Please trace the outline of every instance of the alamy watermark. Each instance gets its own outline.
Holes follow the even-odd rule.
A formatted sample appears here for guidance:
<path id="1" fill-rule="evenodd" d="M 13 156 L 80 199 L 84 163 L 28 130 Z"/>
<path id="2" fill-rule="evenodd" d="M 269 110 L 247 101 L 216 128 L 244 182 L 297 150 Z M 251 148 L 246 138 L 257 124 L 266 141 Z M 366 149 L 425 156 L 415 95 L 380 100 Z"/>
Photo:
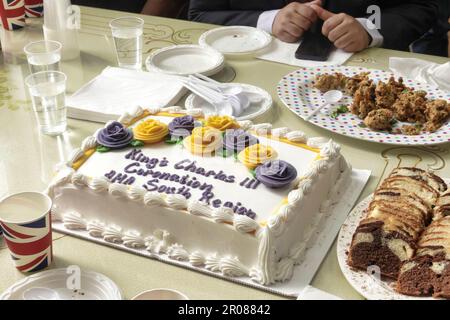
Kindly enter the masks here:
<path id="1" fill-rule="evenodd" d="M 66 280 L 66 285 L 67 289 L 72 290 L 80 290 L 81 288 L 81 271 L 80 267 L 75 265 L 72 265 L 67 267 L 66 272 L 68 276 Z"/>
<path id="2" fill-rule="evenodd" d="M 368 16 L 366 25 L 369 30 L 380 30 L 381 28 L 381 8 L 377 5 L 370 5 L 367 9 L 366 13 L 371 15 L 369 16 Z"/>

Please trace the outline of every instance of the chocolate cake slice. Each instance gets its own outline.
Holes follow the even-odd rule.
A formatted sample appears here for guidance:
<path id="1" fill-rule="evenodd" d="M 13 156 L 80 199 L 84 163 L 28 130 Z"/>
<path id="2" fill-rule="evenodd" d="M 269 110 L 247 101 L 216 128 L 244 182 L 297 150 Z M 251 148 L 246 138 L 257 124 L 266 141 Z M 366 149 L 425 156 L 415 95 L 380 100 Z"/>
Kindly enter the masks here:
<path id="1" fill-rule="evenodd" d="M 397 291 L 406 295 L 419 296 L 432 296 L 437 297 L 450 298 L 450 216 L 447 216 L 433 222 L 423 233 L 418 242 L 418 247 L 416 256 L 402 264 L 396 287 Z"/>
<path id="2" fill-rule="evenodd" d="M 416 244 L 422 232 L 431 221 L 432 209 L 436 202 L 443 187 L 440 181 L 425 171 L 413 168 L 396 168 L 387 179 L 383 181 L 379 189 L 375 193 L 373 199 L 368 207 L 366 216 L 360 223 L 353 236 L 348 258 L 348 264 L 353 267 L 365 270 L 370 266 L 375 265 L 379 267 L 382 275 L 392 278 L 397 279 L 400 268 L 403 262 L 413 258 L 416 250 Z"/>
<path id="3" fill-rule="evenodd" d="M 378 266 L 382 275 L 395 279 L 397 278 L 399 269 L 403 261 L 410 259 L 416 250 L 415 243 L 420 233 L 422 224 L 413 219 L 407 219 L 408 215 L 407 211 L 399 211 L 394 208 L 382 205 L 375 204 L 370 207 L 367 217 L 361 221 L 353 236 L 348 258 L 348 264 L 353 267 L 365 270 L 370 266 Z"/>

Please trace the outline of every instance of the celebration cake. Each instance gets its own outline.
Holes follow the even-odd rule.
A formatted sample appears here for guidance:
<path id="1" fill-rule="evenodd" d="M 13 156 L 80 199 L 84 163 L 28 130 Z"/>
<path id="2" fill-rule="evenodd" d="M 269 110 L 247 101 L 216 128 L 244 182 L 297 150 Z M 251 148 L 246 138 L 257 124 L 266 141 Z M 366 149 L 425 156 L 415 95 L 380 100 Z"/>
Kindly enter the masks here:
<path id="1" fill-rule="evenodd" d="M 339 145 L 330 140 L 322 138 L 307 138 L 303 132 L 280 128 L 275 129 L 269 124 L 254 124 L 249 121 L 238 122 L 232 118 L 223 116 L 212 116 L 204 118 L 199 110 L 186 110 L 176 107 L 159 109 L 138 109 L 111 122 L 91 136 L 87 137 L 57 174 L 47 190 L 54 202 L 52 210 L 53 219 L 61 221 L 65 231 L 82 232 L 92 238 L 137 250 L 146 251 L 157 257 L 166 257 L 230 277 L 248 277 L 257 283 L 267 285 L 291 279 L 295 265 L 301 262 L 308 243 L 323 219 L 330 214 L 352 172 L 341 153 Z"/>

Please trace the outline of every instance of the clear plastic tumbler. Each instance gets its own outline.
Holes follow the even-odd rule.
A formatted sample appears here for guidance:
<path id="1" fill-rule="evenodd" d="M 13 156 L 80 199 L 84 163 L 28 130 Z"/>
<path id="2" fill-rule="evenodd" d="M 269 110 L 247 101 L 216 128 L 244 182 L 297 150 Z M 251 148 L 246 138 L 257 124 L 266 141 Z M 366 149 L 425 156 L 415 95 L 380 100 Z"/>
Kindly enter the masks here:
<path id="1" fill-rule="evenodd" d="M 30 43 L 24 47 L 24 51 L 27 57 L 28 62 L 31 73 L 34 73 L 44 71 L 59 71 L 59 65 L 61 58 L 61 52 L 62 44 L 56 41 L 43 40 Z"/>
<path id="2" fill-rule="evenodd" d="M 67 78 L 64 73 L 57 71 L 43 71 L 29 75 L 25 80 L 26 85 L 28 86 L 32 101 L 33 106 L 41 132 L 48 135 L 56 135 L 60 134 L 66 130 L 67 120 L 65 98 L 66 82 Z"/>
<path id="3" fill-rule="evenodd" d="M 119 67 L 133 69 L 142 69 L 143 30 L 144 20 L 134 17 L 122 17 L 110 21 L 110 25 L 114 42 Z"/>

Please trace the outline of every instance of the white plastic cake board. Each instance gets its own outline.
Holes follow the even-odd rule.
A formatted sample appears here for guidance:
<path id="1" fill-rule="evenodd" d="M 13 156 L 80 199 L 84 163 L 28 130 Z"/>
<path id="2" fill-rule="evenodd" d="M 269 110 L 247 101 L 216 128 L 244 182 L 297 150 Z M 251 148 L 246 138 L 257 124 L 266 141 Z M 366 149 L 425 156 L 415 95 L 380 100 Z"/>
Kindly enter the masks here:
<path id="1" fill-rule="evenodd" d="M 331 208 L 332 214 L 323 219 L 314 237 L 314 240 L 307 249 L 302 263 L 295 267 L 292 279 L 286 282 L 276 283 L 272 285 L 268 286 L 261 285 L 254 282 L 248 277 L 229 277 L 201 268 L 195 267 L 186 262 L 173 260 L 164 255 L 157 256 L 143 249 L 136 249 L 128 248 L 120 244 L 115 244 L 107 242 L 102 239 L 91 237 L 86 230 L 69 230 L 64 227 L 62 222 L 58 221 L 53 222 L 53 230 L 91 241 L 114 248 L 157 260 L 174 265 L 190 269 L 233 282 L 284 296 L 302 299 L 302 294 L 308 287 L 321 264 L 338 233 L 341 226 L 354 206 L 366 184 L 371 174 L 371 170 L 365 170 L 353 169 L 351 175 L 344 192 L 341 196 L 339 202 Z"/>

